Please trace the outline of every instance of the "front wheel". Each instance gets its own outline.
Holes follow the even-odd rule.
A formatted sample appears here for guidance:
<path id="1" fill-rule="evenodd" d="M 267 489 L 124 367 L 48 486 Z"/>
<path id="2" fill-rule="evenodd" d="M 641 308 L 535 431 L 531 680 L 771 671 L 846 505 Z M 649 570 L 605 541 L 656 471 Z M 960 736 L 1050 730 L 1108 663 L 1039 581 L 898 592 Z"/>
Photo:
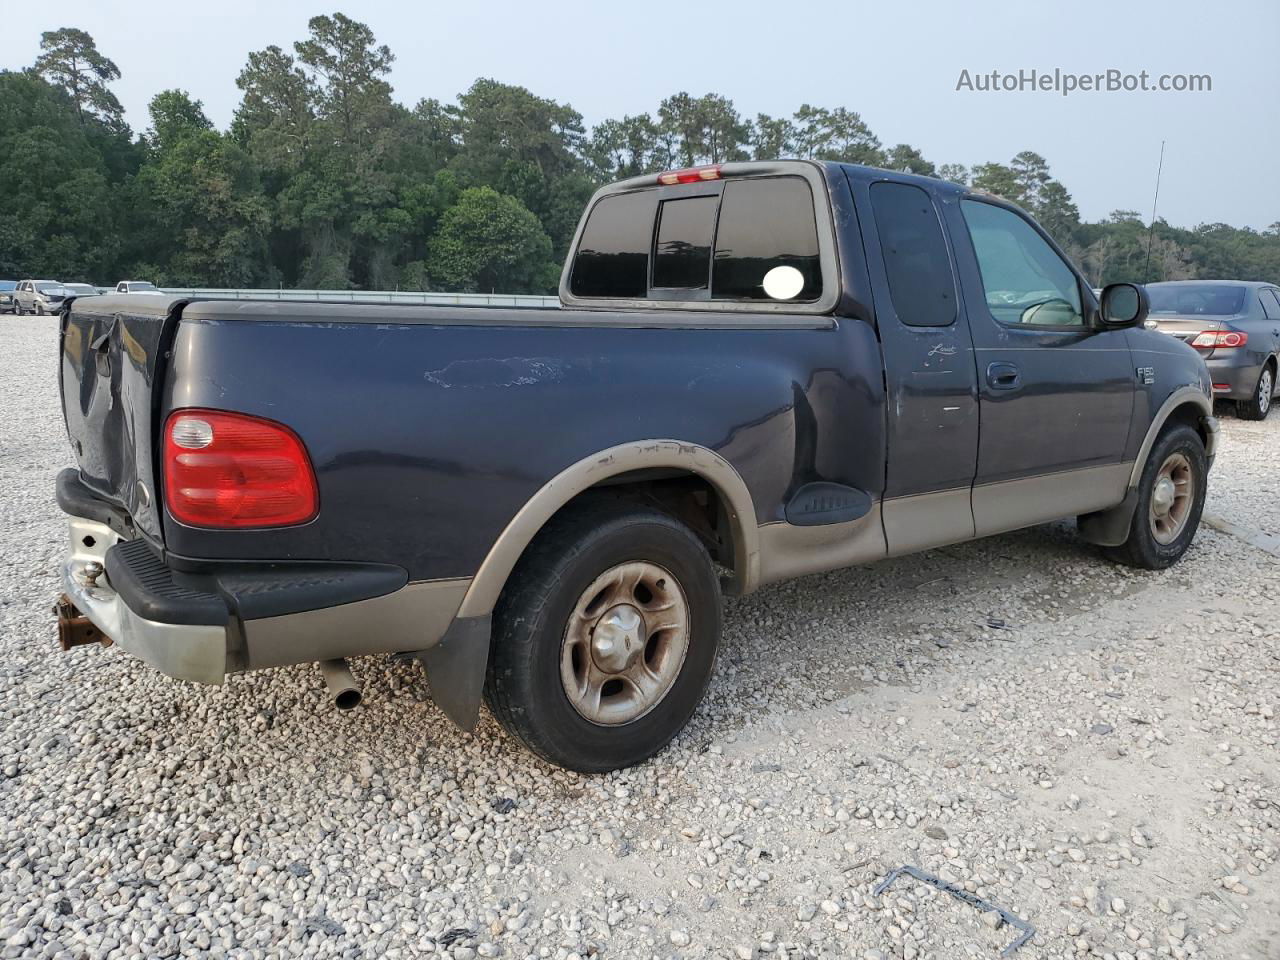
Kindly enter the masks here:
<path id="1" fill-rule="evenodd" d="M 665 747 L 690 719 L 709 682 L 720 638 L 721 616 L 719 582 L 705 547 L 688 528 L 664 513 L 649 508 L 600 504 L 572 508 L 542 531 L 517 566 L 495 610 L 493 642 L 485 691 L 491 710 L 506 729 L 548 762 L 584 773 L 605 772 L 639 763 Z"/>
<path id="2" fill-rule="evenodd" d="M 45 311 L 42 303 L 37 301 L 34 312 L 38 316 L 44 316 Z"/>
<path id="3" fill-rule="evenodd" d="M 1137 502 L 1128 537 L 1124 543 L 1107 551 L 1113 559 L 1134 566 L 1152 570 L 1167 568 L 1179 560 L 1192 542 L 1200 521 L 1206 493 L 1208 462 L 1202 439 L 1191 426 L 1179 425 L 1165 431 L 1157 440 L 1150 453 L 1139 481 Z"/>
<path id="4" fill-rule="evenodd" d="M 1243 419 L 1252 420 L 1264 420 L 1268 415 L 1272 406 L 1275 387 L 1275 373 L 1269 361 L 1263 367 L 1251 399 L 1237 402 L 1237 415 Z"/>

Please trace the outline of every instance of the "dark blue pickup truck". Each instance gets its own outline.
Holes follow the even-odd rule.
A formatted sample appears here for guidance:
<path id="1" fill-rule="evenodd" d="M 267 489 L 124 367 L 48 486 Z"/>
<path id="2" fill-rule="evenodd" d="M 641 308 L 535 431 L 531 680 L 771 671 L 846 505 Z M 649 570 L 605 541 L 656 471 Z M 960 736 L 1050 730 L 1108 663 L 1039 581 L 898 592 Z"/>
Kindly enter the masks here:
<path id="1" fill-rule="evenodd" d="M 71 524 L 59 618 L 63 645 L 110 640 L 173 677 L 218 684 L 230 672 L 320 662 L 339 706 L 360 699 L 344 658 L 393 653 L 422 661 L 437 705 L 462 726 L 474 725 L 483 696 L 505 728 L 550 762 L 596 772 L 639 762 L 663 747 L 691 717 L 708 683 L 721 634 L 721 592 L 740 595 L 780 580 L 1077 516 L 1081 535 L 1127 563 L 1155 569 L 1177 561 L 1197 531 L 1218 430 L 1205 363 L 1188 345 L 1144 327 L 1146 292 L 1122 283 L 1095 294 L 1053 241 L 1018 207 L 948 183 L 851 165 L 790 162 L 725 164 L 632 179 L 599 190 L 582 219 L 561 279 L 561 309 L 341 304 L 117 296 L 74 301 L 62 311 L 60 376 L 67 430 L 79 465 L 58 477 L 57 497 Z"/>

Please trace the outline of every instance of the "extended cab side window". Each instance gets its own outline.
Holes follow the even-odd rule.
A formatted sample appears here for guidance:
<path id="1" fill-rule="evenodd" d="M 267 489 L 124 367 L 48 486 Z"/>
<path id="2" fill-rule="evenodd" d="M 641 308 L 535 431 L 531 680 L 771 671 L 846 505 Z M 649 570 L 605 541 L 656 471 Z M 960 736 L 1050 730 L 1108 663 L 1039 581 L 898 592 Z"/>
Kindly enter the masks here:
<path id="1" fill-rule="evenodd" d="M 1085 325 L 1080 291 L 1076 276 L 1070 267 L 1026 220 L 1009 209 L 982 201 L 967 199 L 961 205 L 978 262 L 987 304 L 994 318 L 1003 324 L 1060 327 Z"/>
<path id="2" fill-rule="evenodd" d="M 914 185 L 890 182 L 878 182 L 869 189 L 893 307 L 902 322 L 915 326 L 948 326 L 956 319 L 956 297 L 951 263 L 941 225 L 929 196 L 924 190 Z"/>

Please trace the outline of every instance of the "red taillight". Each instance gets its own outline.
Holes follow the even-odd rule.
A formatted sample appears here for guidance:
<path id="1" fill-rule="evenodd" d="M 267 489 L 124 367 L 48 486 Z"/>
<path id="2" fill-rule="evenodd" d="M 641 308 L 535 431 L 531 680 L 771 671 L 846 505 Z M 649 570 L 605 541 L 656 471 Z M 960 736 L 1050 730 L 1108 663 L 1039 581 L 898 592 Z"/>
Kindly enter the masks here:
<path id="1" fill-rule="evenodd" d="M 168 512 L 178 521 L 191 526 L 217 528 L 273 527 L 300 524 L 312 520 L 318 511 L 318 493 L 310 459 L 300 439 L 289 428 L 272 421 L 246 415 L 211 410 L 185 409 L 172 413 L 165 424 L 163 443 L 164 488 Z"/>
<path id="2" fill-rule="evenodd" d="M 662 185 L 671 185 L 692 183 L 702 181 L 717 180 L 721 178 L 721 164 L 716 164 L 707 166 L 696 167 L 664 172 L 658 175 L 657 182 Z"/>
<path id="3" fill-rule="evenodd" d="M 1192 347 L 1209 349 L 1220 348 L 1232 348 L 1241 347 L 1247 344 L 1248 338 L 1247 333 L 1235 331 L 1218 331 L 1216 332 L 1203 332 L 1197 335 L 1191 342 Z"/>

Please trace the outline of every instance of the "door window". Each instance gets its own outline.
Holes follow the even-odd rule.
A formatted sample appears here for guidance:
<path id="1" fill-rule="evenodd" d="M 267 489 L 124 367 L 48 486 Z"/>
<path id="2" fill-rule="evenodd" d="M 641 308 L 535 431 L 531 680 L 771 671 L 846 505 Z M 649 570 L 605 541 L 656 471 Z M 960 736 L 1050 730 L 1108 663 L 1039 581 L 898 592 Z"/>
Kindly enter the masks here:
<path id="1" fill-rule="evenodd" d="M 1011 210 L 982 201 L 964 200 L 962 207 L 979 266 L 987 304 L 994 318 L 1001 323 L 1018 326 L 1083 327 L 1085 323 L 1079 286 L 1073 270 L 1027 221 Z"/>
<path id="2" fill-rule="evenodd" d="M 1260 298 L 1265 313 L 1268 319 L 1280 319 L 1280 297 L 1274 289 L 1269 288 L 1262 291 Z"/>
<path id="3" fill-rule="evenodd" d="M 892 302 L 899 319 L 911 326 L 948 326 L 956 317 L 955 291 L 951 264 L 941 226 L 929 195 L 918 186 L 889 182 L 878 182 L 871 187 L 870 194 Z"/>

